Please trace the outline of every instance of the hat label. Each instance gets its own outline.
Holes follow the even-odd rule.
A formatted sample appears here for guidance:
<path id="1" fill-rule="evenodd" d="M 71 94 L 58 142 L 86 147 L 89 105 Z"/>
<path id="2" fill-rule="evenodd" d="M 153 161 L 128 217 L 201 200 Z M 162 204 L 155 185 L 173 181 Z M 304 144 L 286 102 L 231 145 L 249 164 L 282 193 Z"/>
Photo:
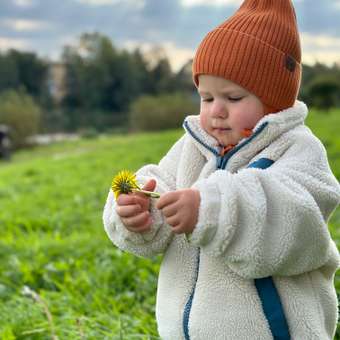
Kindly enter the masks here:
<path id="1" fill-rule="evenodd" d="M 293 72 L 294 72 L 294 71 L 296 67 L 296 63 L 295 59 L 291 56 L 290 55 L 286 55 L 285 60 L 285 67 L 289 70 L 287 71 Z"/>

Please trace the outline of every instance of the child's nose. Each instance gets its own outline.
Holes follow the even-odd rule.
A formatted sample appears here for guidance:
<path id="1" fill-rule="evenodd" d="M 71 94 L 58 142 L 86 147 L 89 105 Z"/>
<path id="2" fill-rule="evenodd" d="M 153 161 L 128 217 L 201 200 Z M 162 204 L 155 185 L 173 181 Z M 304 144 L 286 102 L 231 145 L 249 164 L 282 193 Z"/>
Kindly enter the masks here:
<path id="1" fill-rule="evenodd" d="M 212 116 L 215 118 L 226 118 L 228 115 L 228 111 L 225 105 L 221 102 L 217 100 L 216 99 L 213 103 L 211 111 Z"/>

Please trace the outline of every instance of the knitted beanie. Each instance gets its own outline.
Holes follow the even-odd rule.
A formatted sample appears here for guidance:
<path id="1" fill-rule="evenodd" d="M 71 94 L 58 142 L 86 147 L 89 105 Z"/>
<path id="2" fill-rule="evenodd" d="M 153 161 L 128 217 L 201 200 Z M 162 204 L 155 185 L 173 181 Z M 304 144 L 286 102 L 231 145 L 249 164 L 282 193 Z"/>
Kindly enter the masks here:
<path id="1" fill-rule="evenodd" d="M 214 75 L 230 80 L 243 87 L 260 98 L 265 107 L 278 111 L 285 109 L 293 105 L 298 94 L 301 78 L 301 49 L 295 13 L 291 0 L 245 0 L 241 6 L 234 15 L 207 34 L 196 51 L 192 67 L 194 84 L 198 87 L 198 75 L 203 74 Z"/>

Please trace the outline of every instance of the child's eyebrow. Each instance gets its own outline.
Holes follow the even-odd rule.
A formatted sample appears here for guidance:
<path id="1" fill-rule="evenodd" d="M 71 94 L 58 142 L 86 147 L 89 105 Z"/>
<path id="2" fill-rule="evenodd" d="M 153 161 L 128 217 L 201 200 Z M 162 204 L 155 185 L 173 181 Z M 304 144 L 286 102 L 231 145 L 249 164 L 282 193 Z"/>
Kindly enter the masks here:
<path id="1" fill-rule="evenodd" d="M 219 93 L 225 95 L 229 95 L 237 93 L 244 92 L 240 89 L 235 89 L 227 90 L 229 89 L 225 89 L 220 91 L 219 92 Z M 210 95 L 210 92 L 209 91 L 199 90 L 198 89 L 198 93 L 201 95 Z"/>
<path id="2" fill-rule="evenodd" d="M 202 95 L 208 95 L 211 93 L 204 91 L 198 90 L 198 93 Z"/>
<path id="3" fill-rule="evenodd" d="M 220 93 L 225 94 L 230 94 L 238 92 L 242 92 L 242 89 L 240 88 L 235 88 L 231 89 L 225 88 L 227 89 L 222 89 L 220 92 Z"/>

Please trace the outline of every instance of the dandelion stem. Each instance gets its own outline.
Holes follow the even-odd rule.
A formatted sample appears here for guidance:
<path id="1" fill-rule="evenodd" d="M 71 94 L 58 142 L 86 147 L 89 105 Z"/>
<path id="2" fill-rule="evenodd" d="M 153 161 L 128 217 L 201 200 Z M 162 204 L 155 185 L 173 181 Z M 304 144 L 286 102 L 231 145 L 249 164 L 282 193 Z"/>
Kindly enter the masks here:
<path id="1" fill-rule="evenodd" d="M 28 286 L 24 286 L 22 292 L 23 295 L 31 297 L 34 301 L 41 305 L 46 316 L 50 328 L 52 340 L 58 340 L 58 337 L 55 332 L 55 329 L 51 312 L 50 312 L 47 304 L 43 298 L 37 293 L 29 287 Z"/>
<path id="2" fill-rule="evenodd" d="M 159 198 L 160 196 L 160 194 L 156 192 L 148 191 L 140 189 L 134 189 L 136 188 L 132 189 L 132 192 L 137 192 L 142 193 L 150 197 L 155 198 Z"/>

